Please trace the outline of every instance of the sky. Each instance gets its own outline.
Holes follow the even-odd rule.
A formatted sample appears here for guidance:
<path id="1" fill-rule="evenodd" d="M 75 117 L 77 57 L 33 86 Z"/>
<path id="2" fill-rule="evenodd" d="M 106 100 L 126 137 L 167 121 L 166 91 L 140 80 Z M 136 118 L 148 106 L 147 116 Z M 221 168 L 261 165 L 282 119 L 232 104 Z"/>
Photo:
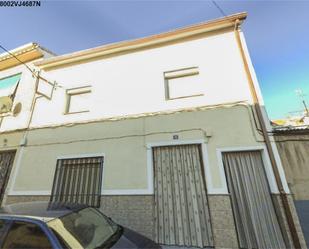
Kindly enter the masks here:
<path id="1" fill-rule="evenodd" d="M 154 1 L 130 0 L 99 1 L 85 0 L 79 1 L 41 0 L 41 7 L 0 7 L 0 44 L 9 50 L 30 42 L 36 42 L 59 55 L 115 42 L 142 37 L 167 31 L 216 18 L 223 16 L 211 1 L 161 0 Z M 251 57 L 261 88 L 268 114 L 271 119 L 283 118 L 293 115 L 304 109 L 300 97 L 295 93 L 295 89 L 302 89 L 305 100 L 309 106 L 309 0 L 301 1 L 234 1 L 230 0 L 222 1 L 215 1 L 227 15 L 245 11 L 248 12 L 248 18 L 242 26 Z"/>

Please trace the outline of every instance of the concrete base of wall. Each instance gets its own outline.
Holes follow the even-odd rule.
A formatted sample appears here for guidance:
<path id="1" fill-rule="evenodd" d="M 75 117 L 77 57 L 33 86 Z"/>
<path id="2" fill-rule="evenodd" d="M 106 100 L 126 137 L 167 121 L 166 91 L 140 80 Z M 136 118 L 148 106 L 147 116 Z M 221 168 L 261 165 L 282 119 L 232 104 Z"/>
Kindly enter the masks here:
<path id="1" fill-rule="evenodd" d="M 154 230 L 154 197 L 150 195 L 146 196 L 120 196 L 101 196 L 101 205 L 100 210 L 106 215 L 110 217 L 114 220 L 119 224 L 129 228 L 138 232 L 152 239 L 156 238 L 155 237 Z M 2 205 L 7 205 L 21 202 L 42 201 L 48 201 L 50 196 L 7 196 L 4 204 Z"/>
<path id="2" fill-rule="evenodd" d="M 232 211 L 231 207 L 231 203 L 229 195 L 209 195 L 208 197 L 213 234 L 214 238 L 214 244 L 216 248 L 239 248 L 238 242 L 235 225 Z"/>
<path id="3" fill-rule="evenodd" d="M 4 203 L 1 204 L 4 205 L 8 205 L 16 203 L 24 202 L 41 201 L 49 201 L 50 196 L 7 196 Z"/>
<path id="4" fill-rule="evenodd" d="M 113 218 L 118 223 L 134 230 L 154 240 L 155 238 L 154 209 L 154 196 L 133 196 L 102 196 L 101 201 L 101 210 L 107 215 Z M 215 248 L 238 248 L 238 241 L 231 207 L 230 198 L 228 195 L 212 195 L 208 196 L 211 219 Z"/>
<path id="5" fill-rule="evenodd" d="M 154 196 L 150 195 L 128 196 L 121 195 L 123 196 L 101 196 L 101 205 L 100 210 L 105 214 L 110 217 L 118 223 L 122 225 L 138 232 L 154 240 L 155 238 L 154 209 Z M 212 225 L 215 245 L 216 248 L 238 248 L 237 237 L 231 207 L 229 195 L 212 195 L 208 197 Z M 49 196 L 7 196 L 5 205 L 7 205 L 19 202 L 40 201 L 45 201 L 49 200 Z"/>
<path id="6" fill-rule="evenodd" d="M 154 240 L 155 239 L 154 208 L 154 196 L 150 195 L 128 196 L 123 195 L 121 196 L 102 196 L 100 210 L 105 214 L 110 217 L 118 223 L 122 225 L 138 232 Z M 209 195 L 208 197 L 211 221 L 215 248 L 239 248 L 237 234 L 229 195 Z M 279 195 L 273 195 L 273 198 L 275 207 L 278 211 L 279 222 L 281 223 L 283 235 L 286 240 L 287 248 L 293 248 L 293 245 L 290 233 L 282 207 L 282 203 Z M 4 205 L 20 202 L 39 201 L 44 201 L 49 200 L 49 196 L 8 196 Z M 293 216 L 297 226 L 297 230 L 300 238 L 302 248 L 307 248 L 306 244 L 298 218 L 293 201 L 292 196 L 289 196 L 289 202 L 292 209 Z"/>
<path id="7" fill-rule="evenodd" d="M 154 240 L 155 236 L 154 213 L 154 198 L 152 195 L 138 196 L 120 196 L 101 196 L 101 209 L 103 213 L 110 217 L 118 223 L 122 225 L 138 232 Z"/>
<path id="8" fill-rule="evenodd" d="M 284 211 L 280 195 L 276 194 L 273 194 L 273 199 L 276 210 L 278 211 L 277 214 L 278 215 L 280 224 L 283 229 L 282 230 L 284 238 L 286 242 L 288 248 L 294 248 L 292 239 L 290 231 L 288 225 L 286 217 Z M 301 247 L 301 248 L 306 249 L 307 247 L 302 230 L 298 217 L 294 203 L 292 195 L 288 195 L 288 199 L 291 209 L 294 221 L 296 225 L 297 233 L 300 239 Z"/>

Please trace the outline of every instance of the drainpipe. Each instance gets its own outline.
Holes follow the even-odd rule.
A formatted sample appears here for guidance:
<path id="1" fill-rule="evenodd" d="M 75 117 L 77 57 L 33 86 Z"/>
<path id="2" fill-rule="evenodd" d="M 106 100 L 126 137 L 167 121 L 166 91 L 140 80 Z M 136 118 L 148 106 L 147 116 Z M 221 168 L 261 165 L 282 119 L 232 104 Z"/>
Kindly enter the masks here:
<path id="1" fill-rule="evenodd" d="M 280 196 L 284 210 L 290 232 L 292 237 L 293 243 L 295 248 L 299 249 L 301 248 L 300 241 L 292 214 L 291 208 L 288 201 L 287 193 L 285 192 L 274 153 L 269 136 L 266 126 L 261 107 L 252 77 L 243 47 L 242 42 L 240 36 L 240 20 L 235 20 L 235 27 L 234 32 L 236 39 L 240 52 L 244 66 L 249 85 L 250 90 L 253 100 L 253 105 L 257 115 L 258 121 L 260 125 L 266 146 L 270 159 L 275 178 L 279 191 Z"/>

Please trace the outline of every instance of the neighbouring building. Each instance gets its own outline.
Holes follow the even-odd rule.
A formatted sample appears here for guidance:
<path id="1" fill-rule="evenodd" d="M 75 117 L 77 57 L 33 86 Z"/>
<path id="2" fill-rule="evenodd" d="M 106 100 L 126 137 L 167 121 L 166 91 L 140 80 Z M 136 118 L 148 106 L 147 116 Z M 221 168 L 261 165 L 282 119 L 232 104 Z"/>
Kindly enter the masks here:
<path id="1" fill-rule="evenodd" d="M 35 62 L 54 55 L 51 52 L 34 43 L 30 43 L 10 51 L 11 54 L 5 53 L 0 54 L 0 142 L 1 146 L 0 157 L 0 200 L 6 197 L 6 194 L 9 188 L 6 188 L 13 164 L 14 158 L 16 163 L 17 156 L 22 149 L 20 146 L 28 126 L 32 114 L 33 106 L 32 100 L 35 95 L 35 80 L 32 73 L 25 67 L 30 66 Z M 19 62 L 23 61 L 25 65 Z"/>
<path id="2" fill-rule="evenodd" d="M 48 200 L 61 203 L 72 202 L 84 203 L 98 207 L 121 224 L 134 229 L 165 245 L 179 245 L 222 248 L 307 248 L 274 139 L 266 134 L 270 128 L 260 90 L 240 26 L 247 16 L 243 13 L 140 39 L 108 45 L 60 56 L 55 56 L 30 63 L 34 76 L 22 66 L 20 83 L 30 86 L 23 90 L 19 85 L 15 94 L 24 91 L 21 101 L 27 102 L 17 114 L 2 118 L 1 135 L 1 153 L 14 150 L 15 156 L 10 155 L 11 173 L 6 175 L 8 180 L 2 204 L 32 200 Z M 3 78 L 16 74 L 18 70 L 13 68 L 0 71 L 0 85 Z M 7 62 L 0 61 L 0 67 Z M 14 100 L 13 107 L 19 102 Z"/>
<path id="3" fill-rule="evenodd" d="M 276 128 L 280 128 L 297 127 L 302 127 L 309 126 L 309 113 L 306 111 L 302 112 L 304 113 L 300 112 L 302 114 L 298 116 L 292 116 L 282 119 L 273 120 L 271 121 L 273 126 Z"/>
<path id="4" fill-rule="evenodd" d="M 300 126 L 288 126 L 274 127 L 274 135 L 282 163 L 290 190 L 291 190 L 302 228 L 307 242 L 307 247 L 309 244 L 309 125 L 304 125 Z"/>

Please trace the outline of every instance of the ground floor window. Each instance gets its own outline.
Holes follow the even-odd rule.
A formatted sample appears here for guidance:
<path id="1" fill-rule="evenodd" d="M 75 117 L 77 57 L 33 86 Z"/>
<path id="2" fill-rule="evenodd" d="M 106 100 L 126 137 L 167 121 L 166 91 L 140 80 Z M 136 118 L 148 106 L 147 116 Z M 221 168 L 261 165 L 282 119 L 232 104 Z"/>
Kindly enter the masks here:
<path id="1" fill-rule="evenodd" d="M 103 163 L 104 159 L 101 155 L 97 157 L 71 158 L 62 159 L 58 159 L 54 179 L 51 197 L 50 201 L 57 204 L 74 203 L 85 204 L 96 207 L 100 206 L 101 187 L 102 183 Z"/>

